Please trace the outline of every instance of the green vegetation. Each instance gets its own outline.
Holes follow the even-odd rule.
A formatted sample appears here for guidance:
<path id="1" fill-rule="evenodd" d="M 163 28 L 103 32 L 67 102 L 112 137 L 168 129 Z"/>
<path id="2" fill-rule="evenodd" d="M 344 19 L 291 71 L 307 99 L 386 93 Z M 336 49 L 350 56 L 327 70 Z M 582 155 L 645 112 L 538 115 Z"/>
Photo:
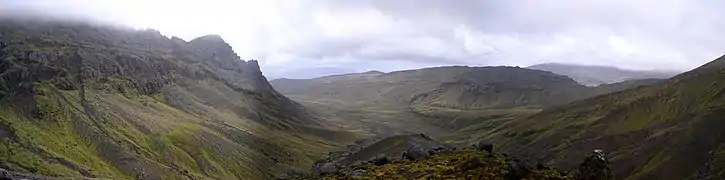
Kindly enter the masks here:
<path id="1" fill-rule="evenodd" d="M 218 35 L 205 36 L 187 42 L 177 38 L 167 38 L 155 31 L 137 31 L 72 23 L 34 22 L 1 21 L 0 45 L 0 169 L 55 177 L 129 179 L 270 179 L 294 167 L 309 167 L 330 152 L 326 160 L 343 165 L 340 169 L 322 174 L 324 178 L 441 179 L 500 179 L 513 177 L 531 179 L 571 179 L 573 175 L 542 166 L 522 176 L 511 166 L 519 162 L 507 156 L 468 149 L 439 151 L 428 158 L 412 160 L 396 160 L 376 166 L 362 163 L 385 156 L 400 157 L 400 153 L 415 147 L 441 145 L 431 139 L 443 139 L 446 143 L 469 145 L 483 139 L 496 143 L 499 150 L 520 157 L 539 159 L 562 169 L 575 169 L 589 151 L 599 148 L 611 153 L 612 170 L 603 167 L 603 176 L 611 178 L 610 171 L 622 179 L 722 179 L 725 175 L 725 120 L 725 58 L 721 58 L 694 70 L 664 81 L 640 80 L 590 87 L 580 85 L 570 78 L 548 72 L 511 67 L 444 67 L 386 73 L 374 72 L 323 77 L 309 80 L 275 80 L 274 87 L 298 101 L 293 101 L 275 90 L 263 76 L 256 61 L 242 61 Z M 598 167 L 610 163 L 599 155 L 584 158 Z M 383 137 L 397 135 L 374 143 L 358 140 L 364 137 Z M 401 133 L 426 133 L 435 136 L 406 136 Z M 358 144 L 342 147 L 355 140 Z M 345 154 L 343 149 L 356 151 Z"/>
<path id="2" fill-rule="evenodd" d="M 545 110 L 532 116 L 523 118 L 491 130 L 479 131 L 476 136 L 493 140 L 505 150 L 524 156 L 544 157 L 549 163 L 562 167 L 573 167 L 579 160 L 581 149 L 600 147 L 613 153 L 612 164 L 616 164 L 614 170 L 617 177 L 625 177 L 629 179 L 651 178 L 658 179 L 681 179 L 707 177 L 716 178 L 725 175 L 717 171 L 705 171 L 712 163 L 724 161 L 720 156 L 708 155 L 722 147 L 725 137 L 720 132 L 725 126 L 721 120 L 725 112 L 725 66 L 719 65 L 724 59 L 720 58 L 702 67 L 667 80 L 648 86 L 643 86 L 619 92 L 596 97 Z"/>
<path id="3" fill-rule="evenodd" d="M 347 130 L 364 134 L 383 136 L 405 133 L 424 133 L 447 140 L 452 143 L 465 143 L 469 140 L 477 140 L 495 128 L 520 118 L 530 116 L 546 108 L 564 104 L 577 100 L 657 82 L 653 80 L 631 81 L 597 87 L 586 87 L 567 77 L 543 71 L 512 67 L 470 67 L 452 66 L 420 69 L 387 73 L 371 72 L 330 76 L 311 79 L 279 79 L 271 81 L 275 89 L 301 103 L 321 117 Z"/>
<path id="4" fill-rule="evenodd" d="M 187 42 L 176 38 L 169 39 L 154 31 L 139 31 L 74 23 L 42 22 L 17 22 L 2 19 L 0 30 L 0 151 L 0 168 L 16 172 L 22 172 L 54 177 L 75 177 L 122 179 L 270 179 L 291 166 L 308 166 L 331 150 L 341 149 L 341 143 L 354 141 L 356 137 L 350 133 L 333 130 L 307 113 L 304 108 L 273 90 L 262 75 L 255 61 L 243 61 L 236 56 L 227 43 L 217 36 L 206 36 Z"/>
<path id="5" fill-rule="evenodd" d="M 352 168 L 348 168 L 329 174 L 323 176 L 322 179 L 506 179 L 515 177 L 515 173 L 509 164 L 513 159 L 501 155 L 484 152 L 471 149 L 463 149 L 454 151 L 443 151 L 428 158 L 421 160 L 414 161 L 404 160 L 380 166 L 368 164 Z M 548 168 L 533 169 L 533 172 L 527 174 L 521 179 L 561 179 L 559 180 L 574 179 L 569 174 Z"/>
<path id="6" fill-rule="evenodd" d="M 512 67 L 466 67 L 455 66 L 451 67 L 441 67 L 385 73 L 373 72 L 332 76 L 318 78 L 306 80 L 280 79 L 272 81 L 272 85 L 283 94 L 305 100 L 332 100 L 349 105 L 362 106 L 395 107 L 412 105 L 464 109 L 494 109 L 518 107 L 543 107 L 561 104 L 585 97 L 591 93 L 587 87 L 578 84 L 570 78 L 548 72 Z"/>

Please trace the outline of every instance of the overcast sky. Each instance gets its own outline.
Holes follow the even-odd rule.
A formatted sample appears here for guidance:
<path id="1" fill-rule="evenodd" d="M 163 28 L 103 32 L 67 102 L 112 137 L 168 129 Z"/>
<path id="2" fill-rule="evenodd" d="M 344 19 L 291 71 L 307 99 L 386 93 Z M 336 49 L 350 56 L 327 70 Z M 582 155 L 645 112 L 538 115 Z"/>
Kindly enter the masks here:
<path id="1" fill-rule="evenodd" d="M 615 66 L 628 69 L 655 69 L 688 70 L 725 54 L 725 1 L 719 0 L 467 0 L 216 0 L 191 1 L 172 0 L 0 0 L 0 12 L 30 12 L 63 17 L 87 18 L 99 21 L 118 23 L 138 28 L 154 28 L 169 36 L 177 36 L 187 40 L 208 34 L 220 34 L 243 59 L 258 59 L 265 75 L 271 78 L 303 78 L 322 75 L 373 70 L 387 71 L 445 65 L 470 65 L 474 66 L 503 65 L 525 66 L 547 62 L 556 62 Z"/>

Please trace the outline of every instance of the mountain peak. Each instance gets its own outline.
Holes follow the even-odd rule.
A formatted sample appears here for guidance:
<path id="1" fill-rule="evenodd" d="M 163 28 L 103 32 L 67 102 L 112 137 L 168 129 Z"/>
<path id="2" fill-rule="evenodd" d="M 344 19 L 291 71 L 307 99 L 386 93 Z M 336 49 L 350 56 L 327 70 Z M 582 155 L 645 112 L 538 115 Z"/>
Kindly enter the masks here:
<path id="1" fill-rule="evenodd" d="M 195 38 L 191 41 L 202 41 L 219 42 L 225 42 L 221 36 L 216 34 L 210 34 L 208 35 L 207 35 Z"/>
<path id="2" fill-rule="evenodd" d="M 206 179 L 271 179 L 273 173 L 296 160 L 290 157 L 307 156 L 283 145 L 296 143 L 322 151 L 325 147 L 316 147 L 317 137 L 311 133 L 327 134 L 328 130 L 319 128 L 317 121 L 300 105 L 275 91 L 262 75 L 257 60 L 242 61 L 220 37 L 215 35 L 205 36 L 186 42 L 179 38 L 161 36 L 157 31 L 118 29 L 111 27 L 56 22 L 33 25 L 0 22 L 0 106 L 0 146 L 24 155 L 0 159 L 0 179 L 7 176 L 3 169 L 12 172 L 38 172 L 42 175 L 78 177 L 107 177 L 114 180 L 135 177 L 142 179 L 181 179 L 202 176 L 212 168 L 214 174 Z M 152 139 L 159 149 L 138 145 Z M 148 153 L 161 149 L 169 150 L 169 154 Z M 33 164 L 15 165 L 30 160 Z M 276 130 L 268 132 L 256 131 L 262 129 Z M 196 162 L 204 163 L 202 168 Z M 194 154 L 205 152 L 203 156 Z"/>
<path id="3" fill-rule="evenodd" d="M 241 59 L 234 51 L 232 47 L 218 35 L 208 35 L 199 37 L 192 40 L 188 43 L 190 47 L 200 55 L 207 61 L 211 63 L 216 64 L 219 68 L 228 69 L 233 69 L 240 64 L 243 64 Z"/>
<path id="4" fill-rule="evenodd" d="M 377 70 L 370 70 L 372 71 L 368 71 L 361 74 L 383 74 L 385 73 Z"/>
<path id="5" fill-rule="evenodd" d="M 217 53 L 234 53 L 231 46 L 225 41 L 224 40 L 221 36 L 212 34 L 213 35 L 208 35 L 199 37 L 189 41 L 192 47 L 199 49 L 206 50 L 212 50 L 216 52 Z"/>

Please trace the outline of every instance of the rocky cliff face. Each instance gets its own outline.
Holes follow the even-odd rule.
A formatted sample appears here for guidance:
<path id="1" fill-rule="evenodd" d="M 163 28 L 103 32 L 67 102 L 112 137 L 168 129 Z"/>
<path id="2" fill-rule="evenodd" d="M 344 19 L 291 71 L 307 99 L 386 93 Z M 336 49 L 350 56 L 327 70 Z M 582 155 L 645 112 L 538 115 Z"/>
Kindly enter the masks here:
<path id="1" fill-rule="evenodd" d="M 178 38 L 167 38 L 153 30 L 139 31 L 84 24 L 2 20 L 0 28 L 0 137 L 0 168 L 50 176 L 74 176 L 120 178 L 139 177 L 154 179 L 220 178 L 225 179 L 252 178 L 269 178 L 284 166 L 308 163 L 329 145 L 318 145 L 314 142 L 334 144 L 329 137 L 346 137 L 325 129 L 299 105 L 274 90 L 262 74 L 256 61 L 242 61 L 222 38 L 215 35 L 205 36 L 186 42 Z"/>

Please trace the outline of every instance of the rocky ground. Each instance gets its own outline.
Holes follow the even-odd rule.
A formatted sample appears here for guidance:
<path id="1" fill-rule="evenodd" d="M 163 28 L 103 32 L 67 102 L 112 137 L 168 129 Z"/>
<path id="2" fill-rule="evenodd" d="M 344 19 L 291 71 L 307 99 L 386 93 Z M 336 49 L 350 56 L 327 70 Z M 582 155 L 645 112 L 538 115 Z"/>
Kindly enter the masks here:
<path id="1" fill-rule="evenodd" d="M 444 145 L 437 143 L 423 135 L 402 135 L 383 139 L 366 147 L 342 153 L 338 152 L 330 153 L 331 156 L 326 159 L 318 161 L 312 168 L 310 173 L 297 169 L 280 176 L 278 179 L 286 179 L 290 180 L 297 179 L 566 179 L 589 180 L 606 180 L 613 179 L 607 158 L 601 150 L 596 150 L 589 155 L 577 170 L 565 171 L 542 164 L 536 164 L 502 153 L 494 152 L 494 145 L 485 141 L 467 147 Z M 370 153 L 375 149 L 380 149 L 381 145 L 399 146 L 395 148 L 406 146 L 407 150 L 389 155 L 382 152 L 371 158 L 361 155 Z M 425 140 L 431 141 L 426 143 L 420 141 Z"/>
<path id="2" fill-rule="evenodd" d="M 26 180 L 44 180 L 49 178 L 31 174 L 21 173 L 16 172 L 8 171 L 5 169 L 0 168 L 0 180 L 17 180 L 15 179 L 21 180 L 19 179 Z"/>

